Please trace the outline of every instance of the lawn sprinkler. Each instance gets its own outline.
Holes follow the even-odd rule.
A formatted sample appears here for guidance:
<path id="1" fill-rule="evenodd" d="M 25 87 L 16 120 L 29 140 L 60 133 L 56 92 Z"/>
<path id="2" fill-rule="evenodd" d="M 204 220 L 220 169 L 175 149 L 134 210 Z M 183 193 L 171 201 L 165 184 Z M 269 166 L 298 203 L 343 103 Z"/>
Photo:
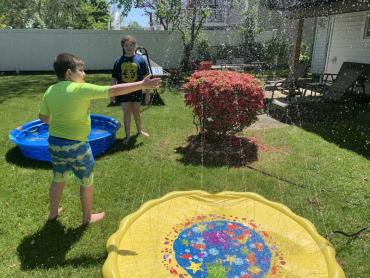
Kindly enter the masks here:
<path id="1" fill-rule="evenodd" d="M 151 61 L 149 57 L 148 51 L 144 47 L 138 46 L 135 53 L 143 56 L 147 64 L 149 69 L 149 73 L 154 77 L 165 76 L 163 72 L 163 68 L 159 66 L 156 65 L 156 67 L 152 68 Z M 160 97 L 157 89 L 153 89 L 153 94 L 150 98 L 148 103 L 145 103 L 145 99 L 144 97 L 143 104 L 145 105 L 149 105 L 149 107 L 153 104 L 160 105 L 164 105 L 163 101 Z"/>

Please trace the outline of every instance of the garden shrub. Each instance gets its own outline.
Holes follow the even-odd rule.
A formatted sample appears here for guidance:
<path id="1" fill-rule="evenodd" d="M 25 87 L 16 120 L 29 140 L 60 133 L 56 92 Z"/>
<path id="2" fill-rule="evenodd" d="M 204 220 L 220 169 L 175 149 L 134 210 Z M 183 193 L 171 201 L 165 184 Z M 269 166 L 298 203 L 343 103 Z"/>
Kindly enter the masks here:
<path id="1" fill-rule="evenodd" d="M 239 57 L 240 53 L 240 46 L 235 46 L 227 44 L 219 44 L 221 45 L 216 45 L 211 47 L 210 49 L 211 57 L 213 61 L 220 60 L 227 60 L 231 62 L 232 58 L 235 57 Z"/>
<path id="2" fill-rule="evenodd" d="M 256 78 L 248 74 L 229 71 L 206 70 L 194 72 L 188 79 L 188 82 L 183 85 L 185 96 L 185 103 L 193 108 L 194 117 L 198 120 L 195 123 L 200 131 L 211 136 L 219 136 L 232 135 L 249 126 L 257 120 L 257 111 L 263 107 L 264 93 Z"/>
<path id="3" fill-rule="evenodd" d="M 265 54 L 264 61 L 268 63 L 269 64 L 271 68 L 280 67 L 287 67 L 289 62 L 289 47 L 287 43 L 281 38 L 277 37 L 274 38 L 266 42 L 264 48 Z"/>
<path id="4" fill-rule="evenodd" d="M 307 45 L 303 43 L 301 45 L 299 58 L 299 62 L 309 64 L 311 57 L 310 59 L 311 54 L 310 51 L 310 47 Z"/>
<path id="5" fill-rule="evenodd" d="M 203 61 L 210 60 L 211 58 L 210 46 L 208 40 L 204 38 L 199 41 L 196 46 L 196 57 L 195 57 L 197 61 Z"/>

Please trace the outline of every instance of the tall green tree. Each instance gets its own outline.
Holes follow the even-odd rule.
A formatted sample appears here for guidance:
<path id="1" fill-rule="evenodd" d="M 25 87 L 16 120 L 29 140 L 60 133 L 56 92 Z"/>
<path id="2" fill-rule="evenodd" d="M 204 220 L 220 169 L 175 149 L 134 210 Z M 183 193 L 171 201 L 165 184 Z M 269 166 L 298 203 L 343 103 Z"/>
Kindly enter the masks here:
<path id="1" fill-rule="evenodd" d="M 181 62 L 181 66 L 184 70 L 188 70 L 190 67 L 190 59 L 194 46 L 206 19 L 211 13 L 211 9 L 209 6 L 209 0 L 131 0 L 112 0 L 112 2 L 120 4 L 123 9 L 123 15 L 126 15 L 133 7 L 144 8 L 147 13 L 158 19 L 159 23 L 163 26 L 165 30 L 176 30 L 180 32 L 184 48 L 183 55 Z"/>
<path id="2" fill-rule="evenodd" d="M 125 17 L 132 8 L 139 8 L 143 9 L 145 14 L 151 19 L 150 22 L 151 23 L 155 20 L 166 30 L 174 29 L 174 23 L 179 16 L 183 7 L 182 0 L 111 0 L 112 3 L 118 3 L 120 8 L 122 9 L 122 13 Z"/>
<path id="3" fill-rule="evenodd" d="M 144 29 L 144 27 L 140 25 L 137 21 L 130 21 L 127 26 L 128 28 L 133 29 Z"/>
<path id="4" fill-rule="evenodd" d="M 108 4 L 106 0 L 90 0 L 92 1 L 84 0 L 44 0 L 43 11 L 42 11 L 47 28 L 53 29 L 58 28 L 64 28 L 71 27 L 77 29 L 107 29 L 109 19 Z"/>
<path id="5" fill-rule="evenodd" d="M 91 5 L 95 8 L 94 9 L 91 14 L 91 15 L 94 19 L 95 23 L 93 27 L 96 27 L 92 29 L 106 29 L 110 20 L 109 5 L 107 0 L 90 0 Z"/>
<path id="6" fill-rule="evenodd" d="M 32 19 L 37 7 L 37 0 L 19 0 L 15 1 L 9 0 L 2 0 L 0 7 L 0 25 L 4 26 L 10 26 L 14 28 L 25 28 L 28 23 Z"/>
<path id="7" fill-rule="evenodd" d="M 260 48 L 261 50 L 263 46 L 256 42 L 256 37 L 261 30 L 258 27 L 258 9 L 259 1 L 254 0 L 250 0 L 248 4 L 249 4 L 247 8 L 242 13 L 242 19 L 239 28 L 243 40 L 242 43 L 242 51 L 245 59 L 249 62 L 253 60 L 253 59 L 257 60 L 261 58 Z"/>
<path id="8" fill-rule="evenodd" d="M 15 1 L 11 0 L 3 0 L 3 3 L 0 7 L 0 26 L 11 26 L 14 28 L 47 28 L 51 29 L 71 27 L 77 29 L 107 29 L 110 16 L 109 13 L 109 6 L 107 0 L 19 0 Z"/>
<path id="9" fill-rule="evenodd" d="M 177 30 L 181 33 L 181 36 L 184 48 L 183 55 L 181 62 L 181 67 L 185 70 L 190 70 L 190 59 L 195 43 L 199 36 L 203 25 L 206 19 L 211 13 L 208 0 L 190 0 L 187 4 L 186 9 L 182 9 L 182 13 L 180 15 L 180 19 L 175 26 Z"/>

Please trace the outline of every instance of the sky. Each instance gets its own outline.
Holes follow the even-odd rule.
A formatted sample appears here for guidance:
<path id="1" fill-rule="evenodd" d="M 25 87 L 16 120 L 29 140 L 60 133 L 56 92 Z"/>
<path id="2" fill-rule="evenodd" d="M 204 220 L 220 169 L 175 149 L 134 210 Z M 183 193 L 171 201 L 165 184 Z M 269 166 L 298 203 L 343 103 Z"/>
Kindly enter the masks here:
<path id="1" fill-rule="evenodd" d="M 149 27 L 149 19 L 148 17 L 144 15 L 144 13 L 143 9 L 133 8 L 132 8 L 127 17 L 124 17 L 123 24 L 125 26 L 127 26 L 130 22 L 134 21 L 138 22 L 141 26 L 145 27 Z M 111 5 L 111 12 L 115 10 L 113 9 L 117 9 L 117 5 Z"/>
<path id="2" fill-rule="evenodd" d="M 133 8 L 129 13 L 127 17 L 124 18 L 124 26 L 127 26 L 128 23 L 132 21 L 137 21 L 141 26 L 145 27 L 149 27 L 149 19 L 148 17 L 144 15 L 144 11 L 141 9 Z"/>

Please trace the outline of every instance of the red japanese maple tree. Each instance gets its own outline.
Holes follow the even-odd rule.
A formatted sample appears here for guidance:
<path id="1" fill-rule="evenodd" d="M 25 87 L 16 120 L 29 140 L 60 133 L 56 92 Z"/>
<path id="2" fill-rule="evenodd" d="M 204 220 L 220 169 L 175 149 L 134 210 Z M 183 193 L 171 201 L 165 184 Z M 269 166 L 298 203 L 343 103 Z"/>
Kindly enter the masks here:
<path id="1" fill-rule="evenodd" d="M 230 71 L 204 70 L 194 72 L 183 86 L 185 94 L 185 103 L 193 108 L 194 117 L 199 119 L 195 122 L 200 131 L 211 136 L 231 135 L 236 133 L 249 126 L 257 120 L 257 111 L 263 108 L 264 93 L 262 88 L 255 77 L 249 74 Z"/>

